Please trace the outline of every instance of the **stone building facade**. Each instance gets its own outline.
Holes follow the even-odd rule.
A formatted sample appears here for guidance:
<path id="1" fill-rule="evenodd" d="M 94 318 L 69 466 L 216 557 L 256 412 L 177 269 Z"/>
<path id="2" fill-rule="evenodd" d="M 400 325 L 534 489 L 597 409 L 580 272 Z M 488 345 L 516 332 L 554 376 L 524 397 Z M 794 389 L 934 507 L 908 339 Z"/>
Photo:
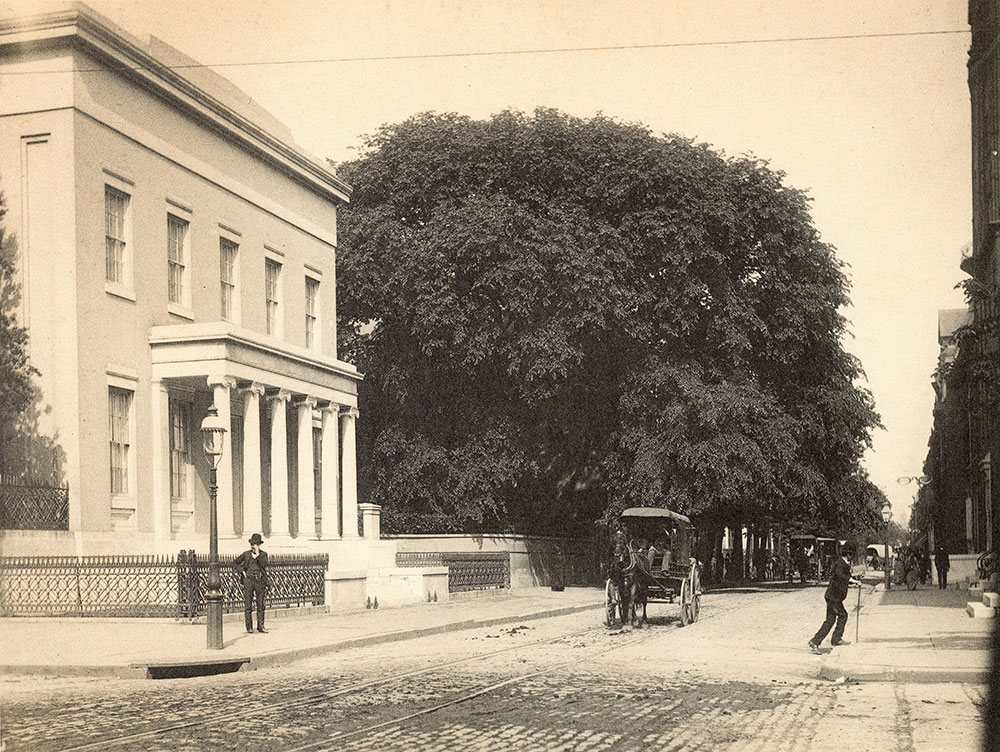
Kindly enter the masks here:
<path id="1" fill-rule="evenodd" d="M 330 553 L 331 573 L 361 589 L 374 568 L 390 578 L 394 548 L 378 539 L 377 508 L 361 505 L 369 526 L 361 533 L 356 485 L 357 368 L 337 358 L 336 265 L 337 209 L 350 198 L 350 189 L 328 165 L 302 152 L 286 128 L 231 84 L 158 40 L 139 41 L 89 9 L 77 3 L 59 11 L 0 22 L 0 183 L 7 209 L 4 226 L 17 245 L 17 294 L 8 302 L 29 334 L 30 362 L 39 371 L 34 409 L 0 453 L 7 478 L 28 469 L 69 490 L 68 530 L 0 530 L 0 555 L 175 554 L 181 549 L 207 550 L 209 519 L 208 463 L 201 449 L 198 427 L 213 403 L 229 429 L 218 474 L 219 549 L 223 557 L 243 550 L 250 533 L 263 532 L 270 552 Z"/>

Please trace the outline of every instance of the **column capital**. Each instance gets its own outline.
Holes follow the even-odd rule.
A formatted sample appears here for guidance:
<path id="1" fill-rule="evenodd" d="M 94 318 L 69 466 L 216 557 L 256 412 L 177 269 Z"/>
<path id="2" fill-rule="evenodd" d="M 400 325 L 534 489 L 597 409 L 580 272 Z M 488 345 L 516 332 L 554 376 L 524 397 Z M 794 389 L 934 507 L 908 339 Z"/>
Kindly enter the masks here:
<path id="1" fill-rule="evenodd" d="M 324 401 L 318 401 L 317 408 L 320 412 L 326 415 L 330 414 L 337 415 L 340 408 L 339 404 L 331 401 Z"/>
<path id="2" fill-rule="evenodd" d="M 339 413 L 340 417 L 343 418 L 357 419 L 360 415 L 359 411 L 357 407 L 349 406 L 344 406 Z"/>
<path id="3" fill-rule="evenodd" d="M 237 387 L 237 379 L 233 377 L 221 375 L 209 375 L 207 378 L 207 383 L 209 387 L 223 387 L 229 389 L 233 389 Z"/>
<path id="4" fill-rule="evenodd" d="M 258 396 L 265 394 L 265 385 L 258 382 L 249 382 L 240 388 L 240 391 L 244 393 L 256 394 Z"/>
<path id="5" fill-rule="evenodd" d="M 318 402 L 317 398 L 307 395 L 305 395 L 295 400 L 294 404 L 298 407 L 306 407 L 311 410 L 317 407 Z"/>
<path id="6" fill-rule="evenodd" d="M 268 391 L 265 395 L 267 399 L 276 402 L 289 402 L 291 398 L 291 392 L 280 388 L 273 391 Z"/>

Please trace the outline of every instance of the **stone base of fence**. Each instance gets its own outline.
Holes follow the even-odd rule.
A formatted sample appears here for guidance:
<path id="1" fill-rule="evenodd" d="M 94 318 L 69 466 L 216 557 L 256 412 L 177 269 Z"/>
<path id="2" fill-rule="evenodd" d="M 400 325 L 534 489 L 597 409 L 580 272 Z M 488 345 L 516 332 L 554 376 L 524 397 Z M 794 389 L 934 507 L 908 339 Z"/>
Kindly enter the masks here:
<path id="1" fill-rule="evenodd" d="M 332 612 L 357 610 L 373 604 L 377 598 L 380 606 L 389 607 L 432 600 L 443 601 L 449 598 L 448 578 L 450 573 L 447 567 L 400 568 L 328 573 L 325 582 L 325 601 Z"/>

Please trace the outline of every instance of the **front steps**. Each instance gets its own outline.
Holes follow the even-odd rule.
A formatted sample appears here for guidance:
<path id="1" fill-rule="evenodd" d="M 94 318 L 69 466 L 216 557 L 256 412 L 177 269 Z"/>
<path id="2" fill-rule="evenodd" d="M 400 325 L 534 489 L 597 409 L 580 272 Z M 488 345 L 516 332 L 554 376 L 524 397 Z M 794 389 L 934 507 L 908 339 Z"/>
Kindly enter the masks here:
<path id="1" fill-rule="evenodd" d="M 967 613 L 973 618 L 995 618 L 1000 607 L 1000 594 L 993 592 L 983 592 L 981 601 L 972 601 L 967 603 Z"/>

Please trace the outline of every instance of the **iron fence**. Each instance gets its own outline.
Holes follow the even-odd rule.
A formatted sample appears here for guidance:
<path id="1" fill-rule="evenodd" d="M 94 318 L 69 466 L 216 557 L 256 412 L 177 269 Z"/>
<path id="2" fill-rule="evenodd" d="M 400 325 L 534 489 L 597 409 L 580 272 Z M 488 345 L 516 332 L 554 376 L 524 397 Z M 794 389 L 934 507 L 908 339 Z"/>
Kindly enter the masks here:
<path id="1" fill-rule="evenodd" d="M 329 558 L 327 554 L 268 554 L 268 583 L 265 593 L 265 608 L 311 605 L 323 605 L 325 596 L 325 575 Z M 194 551 L 181 551 L 178 558 L 181 616 L 198 616 L 205 613 L 208 569 L 208 557 L 196 555 Z M 222 559 L 220 563 L 220 576 L 222 583 L 224 613 L 242 612 L 244 607 L 242 577 L 231 567 L 232 559 Z"/>
<path id="2" fill-rule="evenodd" d="M 448 566 L 448 576 L 449 592 L 459 592 L 483 589 L 510 589 L 510 556 L 509 552 L 405 552 L 396 554 L 397 567 L 423 567 Z"/>
<path id="3" fill-rule="evenodd" d="M 69 489 L 65 486 L 53 486 L 13 481 L 0 477 L 0 529 L 9 530 L 69 530 Z"/>
<path id="4" fill-rule="evenodd" d="M 96 556 L 92 557 L 0 557 L 0 615 L 69 616 L 119 616 L 170 617 L 179 615 L 177 564 L 172 557 L 144 556 Z"/>
<path id="5" fill-rule="evenodd" d="M 205 614 L 205 596 L 209 557 L 196 555 L 194 551 L 182 551 L 176 556 L 0 557 L 0 616 L 82 616 L 149 617 L 195 617 Z M 267 607 L 324 604 L 324 577 L 329 557 L 324 555 L 272 555 L 269 560 L 269 585 L 265 600 Z M 243 611 L 242 584 L 229 559 L 220 561 L 225 613 Z"/>

